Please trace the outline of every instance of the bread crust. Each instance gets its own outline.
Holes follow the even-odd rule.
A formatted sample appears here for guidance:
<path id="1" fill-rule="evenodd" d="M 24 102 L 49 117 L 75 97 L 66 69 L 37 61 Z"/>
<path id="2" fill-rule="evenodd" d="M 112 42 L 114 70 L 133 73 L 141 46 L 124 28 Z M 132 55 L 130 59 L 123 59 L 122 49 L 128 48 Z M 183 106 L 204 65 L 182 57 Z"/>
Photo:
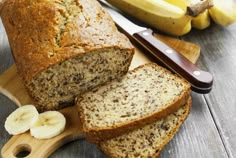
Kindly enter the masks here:
<path id="1" fill-rule="evenodd" d="M 189 98 L 186 105 L 187 107 L 187 111 L 183 117 L 182 116 L 181 120 L 179 124 L 178 123 L 175 129 L 174 127 L 174 129 L 169 136 L 170 137 L 165 137 L 167 138 L 163 140 L 163 143 L 158 151 L 153 157 L 154 158 L 159 157 L 160 154 L 164 147 L 173 139 L 175 135 L 178 131 L 183 123 L 187 118 L 190 113 L 192 105 L 192 99 L 190 96 Z"/>
<path id="2" fill-rule="evenodd" d="M 170 104 L 161 110 L 157 112 L 153 113 L 148 116 L 146 116 L 137 120 L 131 121 L 121 124 L 118 126 L 109 127 L 105 128 L 98 128 L 88 129 L 85 124 L 85 117 L 83 114 L 83 110 L 79 105 L 80 99 L 82 98 L 78 98 L 77 105 L 78 105 L 78 109 L 83 127 L 83 129 L 86 135 L 86 137 L 90 142 L 97 143 L 101 141 L 113 138 L 121 135 L 127 132 L 127 131 L 131 131 L 142 127 L 164 117 L 176 111 L 182 106 L 186 103 L 190 95 L 190 84 L 186 81 L 184 79 L 180 79 L 187 85 L 187 90 L 183 93 Z M 136 71 L 141 68 L 148 66 L 154 67 L 156 69 L 161 69 L 165 71 L 165 73 L 172 74 L 171 72 L 153 63 L 149 63 L 138 67 L 131 71 L 131 73 Z M 177 77 L 177 75 L 174 76 Z"/>
<path id="3" fill-rule="evenodd" d="M 157 151 L 156 154 L 153 155 L 152 158 L 156 158 L 159 157 L 161 152 L 166 145 L 170 142 L 178 131 L 183 123 L 187 118 L 187 117 L 189 114 L 191 110 L 192 102 L 191 96 L 190 98 L 189 96 L 187 103 L 183 106 L 187 106 L 187 110 L 184 114 L 181 119 L 176 126 L 167 137 L 164 138 L 162 142 L 163 142 L 159 148 L 155 150 Z M 107 157 L 111 158 L 115 158 L 117 157 L 113 157 L 109 149 L 105 148 L 101 148 L 101 147 L 100 143 L 97 143 L 97 145 L 104 154 L 106 154 Z"/>
<path id="4" fill-rule="evenodd" d="M 1 14 L 2 8 L 6 0 L 0 0 L 0 16 Z"/>
<path id="5" fill-rule="evenodd" d="M 85 53 L 100 49 L 109 48 L 111 47 L 121 49 L 127 49 L 134 52 L 134 48 L 126 37 L 118 31 L 110 16 L 100 5 L 96 0 L 82 0 L 70 1 L 58 0 L 54 1 L 42 0 L 7 0 L 2 9 L 1 16 L 6 30 L 17 68 L 18 72 L 23 79 L 24 82 L 26 83 L 36 77 L 39 73 L 56 64 Z"/>

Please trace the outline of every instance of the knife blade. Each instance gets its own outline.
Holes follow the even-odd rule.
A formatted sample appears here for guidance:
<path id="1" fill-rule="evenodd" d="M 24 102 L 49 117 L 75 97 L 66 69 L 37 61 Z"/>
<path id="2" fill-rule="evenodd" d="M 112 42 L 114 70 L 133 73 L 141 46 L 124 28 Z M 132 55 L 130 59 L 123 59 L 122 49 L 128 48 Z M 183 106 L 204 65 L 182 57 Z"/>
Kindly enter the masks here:
<path id="1" fill-rule="evenodd" d="M 103 0 L 99 0 L 103 7 L 110 15 L 116 24 L 130 36 L 153 56 L 173 72 L 177 74 L 188 81 L 191 85 L 191 89 L 196 92 L 204 94 L 210 92 L 212 88 L 213 82 L 213 76 L 208 72 L 202 70 L 192 63 L 180 53 L 170 47 L 164 43 L 153 36 L 153 32 L 151 29 L 139 26 L 135 24 L 122 15 L 121 13 L 108 3 Z"/>

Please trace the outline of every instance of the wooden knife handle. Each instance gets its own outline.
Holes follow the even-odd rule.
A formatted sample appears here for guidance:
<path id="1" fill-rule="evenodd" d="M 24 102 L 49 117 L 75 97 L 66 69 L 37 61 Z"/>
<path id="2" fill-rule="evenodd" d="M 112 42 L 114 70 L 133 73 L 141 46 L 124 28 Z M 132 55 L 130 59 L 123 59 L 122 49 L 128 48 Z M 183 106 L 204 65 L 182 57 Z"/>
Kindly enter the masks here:
<path id="1" fill-rule="evenodd" d="M 168 68 L 172 71 L 185 79 L 190 82 L 192 86 L 192 90 L 199 93 L 207 93 L 211 91 L 212 86 L 213 82 L 213 78 L 211 74 L 208 72 L 201 70 L 196 66 L 193 64 L 186 58 L 175 50 L 153 36 L 153 31 L 150 29 L 149 29 L 136 33 L 133 35 L 136 41 L 140 44 L 146 49 L 155 57 L 161 62 Z"/>

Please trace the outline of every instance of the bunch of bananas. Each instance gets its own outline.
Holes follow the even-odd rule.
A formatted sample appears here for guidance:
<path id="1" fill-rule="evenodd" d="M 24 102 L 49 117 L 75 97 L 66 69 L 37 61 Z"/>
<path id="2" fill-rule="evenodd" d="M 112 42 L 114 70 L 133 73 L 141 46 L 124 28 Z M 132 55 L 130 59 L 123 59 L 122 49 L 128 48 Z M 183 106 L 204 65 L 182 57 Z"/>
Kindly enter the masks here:
<path id="1" fill-rule="evenodd" d="M 122 11 L 150 25 L 151 26 L 168 34 L 178 36 L 184 35 L 190 31 L 192 27 L 201 30 L 206 28 L 210 26 L 211 19 L 216 23 L 222 26 L 228 26 L 236 21 L 236 5 L 234 0 L 226 0 L 228 1 L 220 0 L 106 0 L 111 4 Z"/>

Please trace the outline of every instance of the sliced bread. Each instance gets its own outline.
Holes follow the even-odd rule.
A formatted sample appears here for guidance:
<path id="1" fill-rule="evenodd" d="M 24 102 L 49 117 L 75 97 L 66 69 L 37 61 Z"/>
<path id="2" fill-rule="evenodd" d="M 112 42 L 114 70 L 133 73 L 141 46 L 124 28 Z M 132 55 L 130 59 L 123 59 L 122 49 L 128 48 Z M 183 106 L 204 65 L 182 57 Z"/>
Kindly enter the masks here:
<path id="1" fill-rule="evenodd" d="M 190 111 L 191 105 L 191 100 L 189 97 L 187 104 L 178 109 L 175 113 L 171 114 L 165 118 L 164 118 L 153 123 L 131 132 L 115 138 L 101 142 L 99 145 L 100 149 L 110 158 L 136 158 L 138 157 L 149 158 L 153 157 L 154 158 L 158 156 L 164 147 L 174 136 L 184 121 L 187 117 Z"/>
<path id="2" fill-rule="evenodd" d="M 186 103 L 190 93 L 190 84 L 167 70 L 153 63 L 151 63 L 139 67 L 131 71 L 120 79 L 111 82 L 101 87 L 86 93 L 79 98 L 77 102 L 84 131 L 89 141 L 96 142 L 112 138 L 121 135 L 128 131 L 136 129 L 153 122 L 168 115 L 169 114 L 175 112 L 178 108 Z"/>

